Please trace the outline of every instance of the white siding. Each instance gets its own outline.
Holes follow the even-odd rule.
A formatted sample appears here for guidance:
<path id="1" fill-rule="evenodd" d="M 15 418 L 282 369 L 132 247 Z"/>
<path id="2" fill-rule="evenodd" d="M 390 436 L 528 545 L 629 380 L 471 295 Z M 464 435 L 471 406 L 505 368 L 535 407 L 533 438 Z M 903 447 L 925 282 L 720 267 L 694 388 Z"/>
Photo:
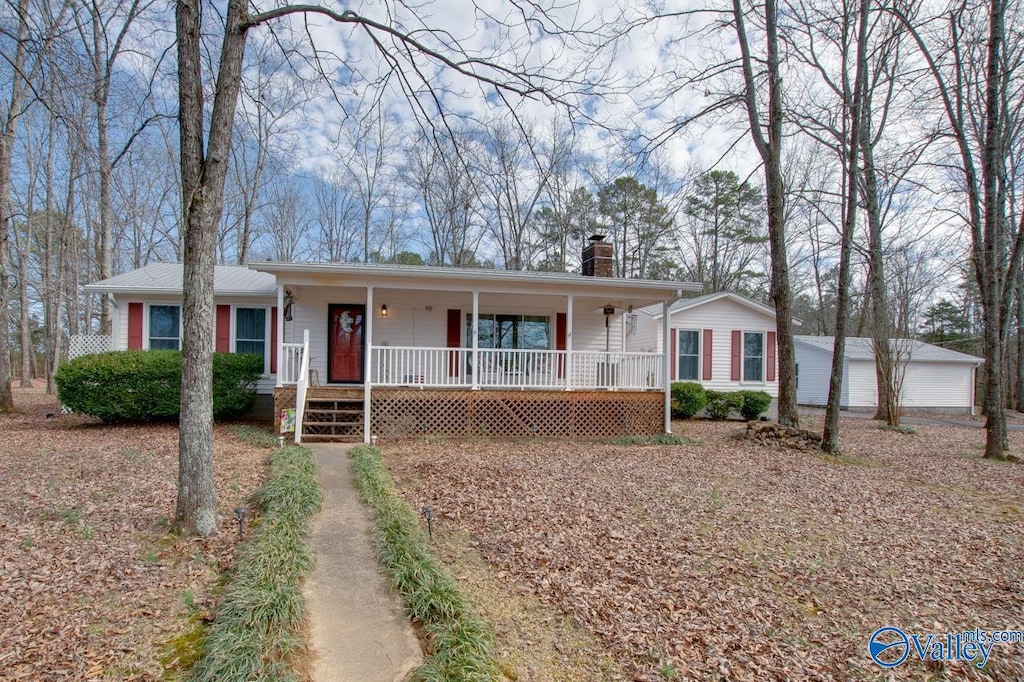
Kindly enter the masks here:
<path id="1" fill-rule="evenodd" d="M 935 408 L 959 408 L 968 413 L 974 406 L 974 366 L 970 364 L 947 364 L 935 362 L 916 362 L 912 360 L 907 365 L 901 393 L 901 406 L 906 409 Z"/>
<path id="2" fill-rule="evenodd" d="M 115 298 L 117 306 L 112 318 L 113 342 L 115 350 L 124 350 L 128 348 L 128 311 L 130 302 L 140 302 L 148 304 L 162 304 L 181 305 L 182 301 L 180 296 L 172 295 L 119 295 Z M 264 306 L 268 308 L 268 317 L 270 313 L 269 308 L 276 305 L 276 298 L 253 298 L 237 297 L 219 297 L 215 300 L 217 305 L 230 305 L 259 307 Z M 257 383 L 257 394 L 272 394 L 276 383 L 276 374 L 264 374 Z"/>
<path id="3" fill-rule="evenodd" d="M 672 328 L 700 330 L 701 355 L 703 359 L 703 330 L 712 329 L 712 379 L 699 382 L 708 389 L 729 391 L 745 389 L 764 390 L 774 397 L 778 396 L 778 381 L 749 382 L 731 381 L 731 361 L 732 331 L 763 332 L 776 331 L 773 316 L 759 312 L 729 299 L 718 299 L 693 308 L 672 313 L 671 324 Z M 655 349 L 660 352 L 662 343 L 661 320 L 640 313 L 642 331 L 638 334 L 639 340 L 634 344 L 637 350 Z M 778 364 L 776 347 L 776 369 Z"/>
<path id="4" fill-rule="evenodd" d="M 462 342 L 466 344 L 465 319 L 472 311 L 472 293 L 374 288 L 372 345 L 405 346 L 442 348 L 447 346 L 447 310 L 459 309 L 463 318 Z M 327 335 L 328 304 L 364 304 L 366 299 L 365 287 L 288 287 L 295 297 L 292 322 L 285 322 L 284 342 L 302 342 L 304 328 L 310 330 L 310 368 L 316 370 L 321 383 L 326 383 Z M 529 296 L 481 292 L 479 296 L 479 313 L 484 314 L 516 314 L 546 316 L 550 318 L 551 349 L 555 349 L 556 313 L 566 311 L 567 300 L 565 296 Z M 605 351 L 605 316 L 600 311 L 601 301 L 577 298 L 574 302 L 572 347 L 574 351 Z M 621 314 L 610 318 L 609 338 L 611 352 L 621 351 L 623 343 L 623 322 Z M 385 319 L 380 314 L 381 304 L 388 306 L 388 315 Z"/>
<path id="5" fill-rule="evenodd" d="M 877 408 L 877 387 L 874 360 L 848 359 L 844 364 L 844 368 L 848 367 L 848 371 L 844 378 L 844 401 L 841 406 L 851 408 Z"/>
<path id="6" fill-rule="evenodd" d="M 798 368 L 799 379 L 797 393 L 797 403 L 803 405 L 825 406 L 827 400 L 831 370 L 831 353 L 796 342 L 795 347 L 795 357 Z"/>
<path id="7" fill-rule="evenodd" d="M 916 361 L 911 360 L 907 365 L 901 393 L 901 407 L 909 409 L 941 408 L 968 412 L 973 408 L 974 367 L 970 364 Z M 832 353 L 797 342 L 796 353 L 800 376 L 797 402 L 802 405 L 822 406 L 826 405 Z M 874 361 L 865 359 L 848 359 L 844 364 L 843 391 L 840 406 L 852 409 L 874 409 L 877 405 L 877 388 Z"/>
<path id="8" fill-rule="evenodd" d="M 626 352 L 653 352 L 660 349 L 660 340 L 662 333 L 662 321 L 642 312 L 637 312 L 636 332 L 631 334 L 627 334 L 625 348 Z"/>

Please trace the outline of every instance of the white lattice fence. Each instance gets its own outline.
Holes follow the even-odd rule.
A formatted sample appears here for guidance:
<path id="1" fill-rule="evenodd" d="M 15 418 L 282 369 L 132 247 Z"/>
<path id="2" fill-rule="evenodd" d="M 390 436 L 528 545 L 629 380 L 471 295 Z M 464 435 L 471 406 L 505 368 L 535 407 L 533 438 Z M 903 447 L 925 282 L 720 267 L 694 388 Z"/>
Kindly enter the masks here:
<path id="1" fill-rule="evenodd" d="M 68 358 L 71 359 L 81 356 L 91 354 L 107 352 L 113 349 L 112 337 L 104 335 L 71 335 L 69 343 Z"/>

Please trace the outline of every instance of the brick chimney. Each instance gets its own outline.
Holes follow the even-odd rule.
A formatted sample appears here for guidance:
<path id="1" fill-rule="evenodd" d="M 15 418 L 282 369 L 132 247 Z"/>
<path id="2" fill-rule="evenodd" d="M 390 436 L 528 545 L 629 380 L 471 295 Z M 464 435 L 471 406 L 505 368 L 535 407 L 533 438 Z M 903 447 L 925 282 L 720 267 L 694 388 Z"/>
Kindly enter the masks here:
<path id="1" fill-rule="evenodd" d="M 605 235 L 596 234 L 589 237 L 589 243 L 583 248 L 581 275 L 595 277 L 613 277 L 613 245 L 604 241 Z"/>

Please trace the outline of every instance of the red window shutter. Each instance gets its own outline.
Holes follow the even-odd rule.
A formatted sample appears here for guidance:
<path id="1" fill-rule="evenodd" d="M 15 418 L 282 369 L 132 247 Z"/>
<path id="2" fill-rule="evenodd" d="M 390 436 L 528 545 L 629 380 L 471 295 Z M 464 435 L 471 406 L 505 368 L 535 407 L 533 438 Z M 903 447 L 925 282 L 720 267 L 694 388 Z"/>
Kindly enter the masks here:
<path id="1" fill-rule="evenodd" d="M 713 330 L 709 329 L 703 330 L 702 351 L 702 379 L 707 381 L 712 379 L 712 363 L 713 341 Z"/>
<path id="2" fill-rule="evenodd" d="M 216 323 L 215 348 L 216 352 L 223 353 L 230 352 L 230 348 L 231 338 L 230 334 L 231 326 L 231 305 L 216 305 Z"/>
<path id="3" fill-rule="evenodd" d="M 555 349 L 559 351 L 565 351 L 567 347 L 567 314 L 560 312 L 556 314 L 556 328 Z M 558 357 L 557 375 L 559 379 L 564 377 L 565 363 L 565 357 L 563 355 Z"/>
<path id="4" fill-rule="evenodd" d="M 678 351 L 677 332 L 676 328 L 672 328 L 670 331 L 670 346 L 669 353 L 667 354 L 670 365 L 670 380 L 675 381 L 677 374 Z"/>
<path id="5" fill-rule="evenodd" d="M 271 318 L 270 322 L 271 326 L 270 337 L 270 373 L 276 373 L 277 369 L 278 337 L 278 308 L 274 305 L 271 309 Z"/>
<path id="6" fill-rule="evenodd" d="M 732 343 L 731 350 L 731 381 L 740 381 L 741 377 L 742 351 L 742 331 L 734 329 L 731 333 L 731 339 Z"/>
<path id="7" fill-rule="evenodd" d="M 776 381 L 776 332 L 768 331 L 766 334 L 766 352 L 767 358 L 766 381 Z"/>
<path id="8" fill-rule="evenodd" d="M 460 309 L 448 309 L 447 314 L 447 348 L 461 348 L 461 341 L 462 315 Z M 448 366 L 449 376 L 459 376 L 459 354 L 452 351 L 449 355 Z"/>
<path id="9" fill-rule="evenodd" d="M 144 304 L 140 302 L 130 302 L 128 308 L 128 349 L 143 349 L 143 326 Z"/>

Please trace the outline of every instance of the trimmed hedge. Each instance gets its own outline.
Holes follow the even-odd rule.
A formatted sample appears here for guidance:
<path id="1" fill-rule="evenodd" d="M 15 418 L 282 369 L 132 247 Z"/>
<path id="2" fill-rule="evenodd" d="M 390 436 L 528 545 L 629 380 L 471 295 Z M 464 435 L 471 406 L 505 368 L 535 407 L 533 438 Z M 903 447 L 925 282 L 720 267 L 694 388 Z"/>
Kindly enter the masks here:
<path id="1" fill-rule="evenodd" d="M 676 382 L 671 384 L 671 409 L 673 417 L 689 419 L 702 410 L 707 402 L 706 392 L 701 384 L 694 382 Z"/>
<path id="2" fill-rule="evenodd" d="M 742 396 L 742 405 L 740 408 L 740 412 L 743 418 L 748 421 L 756 420 L 767 411 L 772 399 L 770 395 L 764 391 L 748 390 L 742 390 L 737 393 Z"/>
<path id="3" fill-rule="evenodd" d="M 713 420 L 723 420 L 728 419 L 732 411 L 741 409 L 743 405 L 743 396 L 738 392 L 734 392 L 730 393 L 712 390 L 706 390 L 707 399 L 706 410 L 707 416 Z"/>
<path id="4" fill-rule="evenodd" d="M 82 356 L 62 365 L 55 378 L 59 399 L 65 406 L 79 413 L 95 416 L 106 422 L 144 422 L 174 420 L 179 416 L 180 404 L 182 360 L 180 350 L 129 350 Z M 256 401 L 255 386 L 263 371 L 264 363 L 262 356 L 251 354 L 215 353 L 213 357 L 213 412 L 216 419 L 234 418 L 248 412 Z"/>

